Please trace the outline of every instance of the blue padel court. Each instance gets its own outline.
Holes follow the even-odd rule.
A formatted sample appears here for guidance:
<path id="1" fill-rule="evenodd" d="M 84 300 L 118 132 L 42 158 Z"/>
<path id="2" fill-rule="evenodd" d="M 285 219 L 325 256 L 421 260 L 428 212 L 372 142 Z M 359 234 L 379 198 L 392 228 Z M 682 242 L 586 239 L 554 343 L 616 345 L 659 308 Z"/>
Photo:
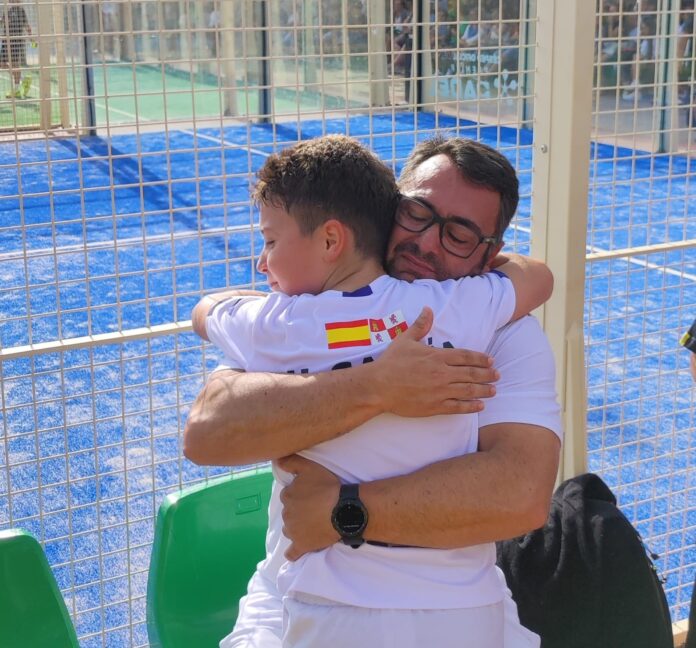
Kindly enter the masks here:
<path id="1" fill-rule="evenodd" d="M 415 143 L 437 130 L 475 137 L 504 151 L 519 172 L 522 202 L 506 238 L 512 250 L 529 253 L 531 212 L 532 132 L 488 126 L 427 113 L 386 113 L 338 119 L 149 132 L 105 138 L 93 136 L 0 144 L 0 349 L 185 321 L 202 293 L 230 286 L 264 285 L 253 266 L 262 241 L 252 225 L 258 218 L 248 199 L 254 172 L 270 153 L 303 138 L 339 131 L 360 138 L 398 171 Z M 61 588 L 75 593 L 68 601 L 81 637 L 110 629 L 108 646 L 130 645 L 128 597 L 144 596 L 154 515 L 164 495 L 182 483 L 210 474 L 180 458 L 181 403 L 191 402 L 202 384 L 204 367 L 215 366 L 214 350 L 205 350 L 193 334 L 185 334 L 37 355 L 2 362 L 5 441 L 0 440 L 0 468 L 9 466 L 9 482 L 0 481 L 0 530 L 13 520 L 42 539 Z M 666 589 L 674 620 L 685 618 L 696 568 L 696 476 L 687 469 L 696 459 L 696 436 L 687 355 L 678 345 L 678 335 L 696 315 L 696 250 L 690 248 L 588 263 L 585 286 L 589 470 L 599 473 L 616 492 L 622 508 L 660 558 L 656 565 L 669 574 Z M 696 159 L 594 144 L 591 153 L 588 237 L 584 243 L 589 254 L 696 238 Z M 146 641 L 144 613 L 134 629 L 139 641 Z M 82 645 L 103 645 L 96 634 Z"/>

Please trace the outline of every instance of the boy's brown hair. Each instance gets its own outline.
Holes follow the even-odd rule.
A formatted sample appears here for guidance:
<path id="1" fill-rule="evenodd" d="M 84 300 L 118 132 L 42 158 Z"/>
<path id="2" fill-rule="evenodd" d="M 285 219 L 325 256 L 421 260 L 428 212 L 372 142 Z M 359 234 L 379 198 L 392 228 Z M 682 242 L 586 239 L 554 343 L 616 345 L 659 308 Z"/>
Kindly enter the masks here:
<path id="1" fill-rule="evenodd" d="M 257 174 L 258 179 L 251 198 L 257 203 L 281 207 L 297 220 L 301 232 L 306 235 L 328 220 L 336 219 L 351 229 L 355 238 L 356 251 L 365 257 L 383 259 L 392 227 L 399 194 L 393 171 L 374 154 L 354 139 L 343 135 L 329 135 L 301 142 L 269 157 Z"/>

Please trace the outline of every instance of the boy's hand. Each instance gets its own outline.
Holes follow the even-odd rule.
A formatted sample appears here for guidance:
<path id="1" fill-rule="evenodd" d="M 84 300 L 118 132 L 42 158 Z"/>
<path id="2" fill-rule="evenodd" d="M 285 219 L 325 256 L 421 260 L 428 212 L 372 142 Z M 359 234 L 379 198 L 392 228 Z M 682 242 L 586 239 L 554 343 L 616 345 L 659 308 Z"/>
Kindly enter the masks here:
<path id="1" fill-rule="evenodd" d="M 331 522 L 331 513 L 338 500 L 340 485 L 338 477 L 319 464 L 298 455 L 292 455 L 278 460 L 277 465 L 283 470 L 296 476 L 293 481 L 281 491 L 280 498 L 282 503 L 283 533 L 291 542 L 284 556 L 291 561 L 295 561 L 306 553 L 321 550 L 337 542 L 339 537 Z"/>

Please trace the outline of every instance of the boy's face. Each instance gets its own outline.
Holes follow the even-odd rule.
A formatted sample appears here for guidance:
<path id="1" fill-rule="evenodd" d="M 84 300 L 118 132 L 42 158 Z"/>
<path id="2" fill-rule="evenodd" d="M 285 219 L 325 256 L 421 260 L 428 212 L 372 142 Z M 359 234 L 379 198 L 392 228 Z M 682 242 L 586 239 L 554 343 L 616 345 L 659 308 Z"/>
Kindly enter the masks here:
<path id="1" fill-rule="evenodd" d="M 484 236 L 491 237 L 495 235 L 500 207 L 500 195 L 495 191 L 465 182 L 453 162 L 446 155 L 442 154 L 428 159 L 417 168 L 407 186 L 403 187 L 404 194 L 424 200 L 443 218 L 454 215 L 466 218 L 477 225 Z M 442 280 L 467 276 L 481 273 L 502 247 L 502 243 L 493 246 L 488 251 L 488 244 L 482 243 L 468 259 L 459 258 L 444 250 L 440 241 L 439 227 L 435 224 L 426 230 L 418 233 L 410 232 L 397 225 L 393 228 L 386 254 L 388 272 L 394 277 L 409 281 L 422 278 Z"/>
<path id="2" fill-rule="evenodd" d="M 323 242 L 319 228 L 309 235 L 302 234 L 296 220 L 283 208 L 268 204 L 262 204 L 260 208 L 260 227 L 264 242 L 264 247 L 257 263 L 257 270 L 266 275 L 269 285 L 273 291 L 279 291 L 289 295 L 297 295 L 305 293 L 316 294 L 322 291 L 326 277 L 325 267 L 322 260 Z"/>

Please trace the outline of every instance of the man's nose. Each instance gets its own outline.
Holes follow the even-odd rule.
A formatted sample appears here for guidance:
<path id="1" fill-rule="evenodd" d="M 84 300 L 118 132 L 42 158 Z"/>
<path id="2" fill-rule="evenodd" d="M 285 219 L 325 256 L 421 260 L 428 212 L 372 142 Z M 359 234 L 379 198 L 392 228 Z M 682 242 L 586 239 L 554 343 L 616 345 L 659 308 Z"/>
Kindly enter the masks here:
<path id="1" fill-rule="evenodd" d="M 415 241 L 423 254 L 428 252 L 435 253 L 439 253 L 441 250 L 441 243 L 439 233 L 439 227 L 437 223 L 433 223 L 432 225 L 422 232 L 416 235 Z"/>

